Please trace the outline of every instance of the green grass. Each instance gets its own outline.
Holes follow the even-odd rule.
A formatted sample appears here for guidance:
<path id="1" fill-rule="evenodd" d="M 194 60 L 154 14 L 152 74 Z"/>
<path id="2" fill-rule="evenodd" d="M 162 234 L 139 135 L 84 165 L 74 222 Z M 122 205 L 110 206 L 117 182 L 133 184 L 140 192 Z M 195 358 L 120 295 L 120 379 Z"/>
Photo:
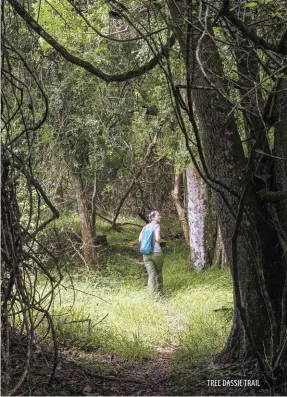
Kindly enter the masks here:
<path id="1" fill-rule="evenodd" d="M 100 269 L 91 269 L 71 270 L 70 275 L 65 277 L 53 306 L 53 316 L 57 332 L 62 343 L 75 345 L 88 350 L 98 350 L 103 353 L 114 354 L 124 359 L 135 360 L 153 356 L 159 347 L 175 346 L 177 362 L 183 363 L 204 360 L 222 348 L 226 340 L 230 327 L 230 316 L 225 316 L 226 311 L 219 309 L 232 307 L 232 289 L 229 269 L 209 269 L 200 273 L 190 270 L 189 250 L 178 242 L 168 242 L 164 267 L 164 277 L 165 297 L 160 300 L 153 300 L 147 296 L 147 276 L 144 265 L 138 263 L 140 256 L 133 247 L 137 244 L 137 239 L 140 229 L 129 225 L 123 233 L 109 232 L 107 225 L 102 223 L 98 227 L 99 233 L 107 234 L 108 240 L 114 249 L 106 264 L 102 265 Z"/>

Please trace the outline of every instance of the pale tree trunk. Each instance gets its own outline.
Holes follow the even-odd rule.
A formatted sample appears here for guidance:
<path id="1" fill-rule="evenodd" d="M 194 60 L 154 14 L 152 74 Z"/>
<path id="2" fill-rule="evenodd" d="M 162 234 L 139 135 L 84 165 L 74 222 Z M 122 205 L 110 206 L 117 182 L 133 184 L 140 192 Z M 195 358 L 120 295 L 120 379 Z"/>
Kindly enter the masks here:
<path id="1" fill-rule="evenodd" d="M 187 213 L 186 209 L 182 203 L 180 196 L 182 183 L 181 184 L 182 174 L 180 175 L 175 174 L 174 181 L 174 185 L 172 193 L 172 197 L 176 208 L 179 220 L 180 221 L 185 240 L 186 244 L 189 245 L 189 227 L 187 217 Z"/>
<path id="2" fill-rule="evenodd" d="M 84 258 L 87 265 L 91 264 L 95 260 L 93 242 L 92 229 L 89 221 L 89 217 L 87 205 L 81 175 L 79 172 L 75 172 L 72 174 L 73 180 L 73 185 L 77 203 L 79 217 L 83 244 L 83 248 Z"/>
<path id="3" fill-rule="evenodd" d="M 202 179 L 193 165 L 191 163 L 187 168 L 186 172 L 187 182 L 187 192 L 188 214 L 189 229 L 191 253 L 192 261 L 195 268 L 199 271 L 206 267 L 212 266 L 214 254 L 216 237 L 216 217 L 214 207 L 212 200 L 211 190 Z"/>

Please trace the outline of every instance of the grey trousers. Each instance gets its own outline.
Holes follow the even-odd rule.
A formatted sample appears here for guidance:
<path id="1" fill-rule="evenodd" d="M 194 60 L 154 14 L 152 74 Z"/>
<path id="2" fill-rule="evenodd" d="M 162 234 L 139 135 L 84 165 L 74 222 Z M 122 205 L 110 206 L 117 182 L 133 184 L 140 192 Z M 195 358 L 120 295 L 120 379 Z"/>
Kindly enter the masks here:
<path id="1" fill-rule="evenodd" d="M 144 262 L 148 275 L 148 287 L 149 295 L 152 296 L 157 295 L 161 295 L 163 292 L 163 276 L 162 271 L 163 267 L 164 257 L 162 253 L 152 253 L 148 255 L 143 255 L 143 258 Z"/>

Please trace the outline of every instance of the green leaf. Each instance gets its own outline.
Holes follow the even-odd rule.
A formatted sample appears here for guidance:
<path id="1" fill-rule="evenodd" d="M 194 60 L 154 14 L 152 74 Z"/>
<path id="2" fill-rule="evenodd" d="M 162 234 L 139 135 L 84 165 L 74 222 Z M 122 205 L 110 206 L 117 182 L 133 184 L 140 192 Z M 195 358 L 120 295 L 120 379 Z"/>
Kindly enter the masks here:
<path id="1" fill-rule="evenodd" d="M 258 3 L 256 2 L 250 2 L 244 7 L 249 8 L 254 8 L 258 6 Z"/>
<path id="2" fill-rule="evenodd" d="M 274 77 L 278 79 L 280 78 L 284 78 L 285 76 L 285 74 L 283 73 L 279 73 L 281 74 L 275 74 Z"/>

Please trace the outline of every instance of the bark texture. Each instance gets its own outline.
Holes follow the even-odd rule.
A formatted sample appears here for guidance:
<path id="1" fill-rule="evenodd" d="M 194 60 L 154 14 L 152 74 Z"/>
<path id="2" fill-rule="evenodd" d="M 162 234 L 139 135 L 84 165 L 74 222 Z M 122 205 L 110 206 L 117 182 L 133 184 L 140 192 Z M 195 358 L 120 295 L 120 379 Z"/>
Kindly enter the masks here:
<path id="1" fill-rule="evenodd" d="M 180 196 L 181 188 L 181 179 L 182 175 L 175 175 L 174 180 L 174 187 L 172 192 L 172 196 L 177 212 L 179 220 L 180 221 L 185 240 L 186 244 L 189 245 L 189 226 L 188 222 L 186 209 L 182 203 Z"/>
<path id="2" fill-rule="evenodd" d="M 192 262 L 196 269 L 199 271 L 206 267 L 212 266 L 214 257 L 216 234 L 216 218 L 210 189 L 202 179 L 192 164 L 187 167 L 186 173 L 187 181 L 188 222 L 189 222 L 190 245 L 191 249 Z"/>
<path id="3" fill-rule="evenodd" d="M 213 259 L 213 265 L 218 266 L 229 266 L 227 259 L 225 250 L 221 233 L 220 227 L 218 221 L 216 226 L 217 230 L 216 235 L 216 240 L 215 245 Z"/>
<path id="4" fill-rule="evenodd" d="M 270 172 L 270 162 L 268 156 L 254 157 L 251 167 L 258 165 L 256 171 L 260 173 L 259 177 L 250 179 L 247 186 L 245 171 L 247 163 L 235 120 L 227 97 L 220 92 L 226 92 L 223 83 L 223 67 L 216 44 L 212 37 L 212 28 L 205 34 L 201 33 L 202 25 L 192 21 L 194 27 L 188 34 L 188 28 L 185 22 L 189 17 L 185 1 L 170 1 L 168 3 L 172 19 L 172 25 L 180 44 L 182 55 L 187 65 L 187 76 L 191 81 L 191 95 L 200 126 L 205 160 L 211 179 L 219 181 L 230 189 L 222 189 L 223 194 L 216 193 L 215 202 L 228 262 L 230 263 L 234 284 L 234 299 L 235 305 L 233 327 L 226 345 L 217 360 L 223 362 L 232 362 L 245 359 L 259 352 L 263 355 L 273 356 L 277 346 L 282 312 L 282 300 L 286 268 L 286 261 L 267 206 L 260 199 L 258 193 L 263 188 L 262 184 Z M 239 203 L 239 198 L 245 188 L 244 211 L 236 243 L 236 250 L 232 250 L 232 240 Z M 192 89 L 192 85 L 207 87 L 209 90 Z M 261 151 L 263 140 L 258 139 L 258 144 Z M 252 334 L 252 338 L 246 332 L 247 328 Z M 265 135 L 264 130 L 257 133 Z M 217 87 L 211 91 L 210 86 Z M 241 319 L 245 320 L 244 327 Z M 234 251 L 237 257 L 235 262 Z"/>
<path id="5" fill-rule="evenodd" d="M 279 88 L 280 92 L 277 97 L 277 103 L 278 121 L 275 126 L 274 143 L 274 149 L 276 158 L 274 170 L 275 190 L 280 191 L 287 192 L 287 77 L 283 79 L 278 88 Z M 280 216 L 281 226 L 287 235 L 287 199 L 279 201 L 277 208 L 279 214 L 280 212 Z M 286 242 L 287 245 L 287 239 Z"/>
<path id="6" fill-rule="evenodd" d="M 279 120 L 275 126 L 274 141 L 274 149 L 276 158 L 274 168 L 274 174 L 273 178 L 275 182 L 274 190 L 287 192 L 287 77 L 286 77 L 280 81 L 279 88 L 280 92 L 277 98 L 277 110 Z M 273 216 L 273 221 L 278 234 L 279 239 L 283 248 L 285 261 L 285 279 L 282 302 L 282 308 L 280 330 L 280 340 L 282 343 L 286 332 L 286 339 L 287 337 L 287 260 L 287 199 L 281 200 L 276 204 L 271 203 Z M 285 353 L 287 356 L 287 344 L 286 342 Z"/>

